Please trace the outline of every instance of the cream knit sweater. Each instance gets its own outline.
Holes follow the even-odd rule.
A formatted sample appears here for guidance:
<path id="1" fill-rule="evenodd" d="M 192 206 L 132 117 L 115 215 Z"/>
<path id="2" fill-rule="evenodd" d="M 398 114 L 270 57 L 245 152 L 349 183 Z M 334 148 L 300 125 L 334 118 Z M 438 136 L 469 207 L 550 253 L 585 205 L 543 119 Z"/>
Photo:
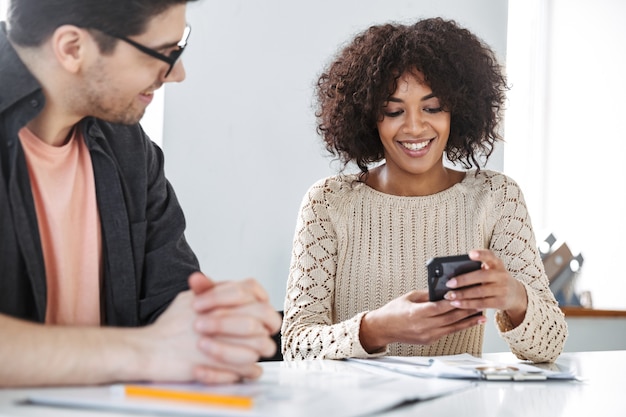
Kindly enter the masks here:
<path id="1" fill-rule="evenodd" d="M 430 257 L 462 254 L 476 248 L 489 248 L 503 261 L 508 271 L 526 287 L 528 299 L 527 313 L 523 323 L 513 329 L 505 313 L 497 311 L 494 319 L 501 335 L 517 357 L 537 362 L 554 361 L 561 352 L 567 335 L 567 325 L 550 289 L 536 245 L 534 234 L 521 190 L 513 180 L 497 172 L 483 170 L 479 173 L 469 172 L 461 183 L 434 195 L 419 197 L 403 197 L 381 193 L 360 182 L 355 175 L 336 176 L 320 180 L 311 187 L 303 200 L 297 221 L 289 276 L 287 285 L 282 332 L 282 349 L 285 360 L 322 358 L 333 359 L 387 355 L 446 355 L 466 352 L 475 355 L 481 355 L 485 325 L 479 325 L 444 337 L 431 345 L 390 344 L 386 352 L 370 355 L 361 347 L 359 335 L 360 322 L 363 315 L 412 290 L 427 288 L 426 263 Z"/>

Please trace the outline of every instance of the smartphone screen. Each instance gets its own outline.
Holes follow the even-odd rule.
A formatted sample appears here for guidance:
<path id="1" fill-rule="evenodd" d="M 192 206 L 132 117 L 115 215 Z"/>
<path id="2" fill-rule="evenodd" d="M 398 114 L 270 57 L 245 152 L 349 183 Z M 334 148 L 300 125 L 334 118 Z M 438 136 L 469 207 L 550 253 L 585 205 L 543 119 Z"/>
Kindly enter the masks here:
<path id="1" fill-rule="evenodd" d="M 436 257 L 431 259 L 427 262 L 429 297 L 430 301 L 437 301 L 443 299 L 444 294 L 450 290 L 446 285 L 447 281 L 456 276 L 482 268 L 481 267 L 481 262 L 471 260 L 468 255 L 455 255 L 457 256 Z"/>

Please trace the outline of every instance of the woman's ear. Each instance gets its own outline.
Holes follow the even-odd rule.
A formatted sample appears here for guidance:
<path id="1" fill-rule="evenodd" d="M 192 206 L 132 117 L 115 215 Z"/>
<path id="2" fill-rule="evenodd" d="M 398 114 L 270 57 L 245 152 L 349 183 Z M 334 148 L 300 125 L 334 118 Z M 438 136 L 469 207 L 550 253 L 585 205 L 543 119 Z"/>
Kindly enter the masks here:
<path id="1" fill-rule="evenodd" d="M 73 25 L 63 25 L 56 29 L 51 38 L 51 42 L 54 55 L 61 66 L 67 71 L 73 73 L 77 73 L 80 69 L 84 61 L 87 54 L 87 50 L 93 42 L 93 41 L 87 30 L 78 27 Z"/>

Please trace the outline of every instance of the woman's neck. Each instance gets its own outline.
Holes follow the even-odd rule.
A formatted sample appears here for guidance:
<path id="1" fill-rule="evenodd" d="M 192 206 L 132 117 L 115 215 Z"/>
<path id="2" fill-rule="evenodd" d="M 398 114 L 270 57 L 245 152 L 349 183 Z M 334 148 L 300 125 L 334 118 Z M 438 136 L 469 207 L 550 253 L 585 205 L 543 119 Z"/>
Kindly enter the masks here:
<path id="1" fill-rule="evenodd" d="M 445 190 L 462 181 L 465 177 L 465 172 L 455 170 L 442 166 L 436 170 L 426 173 L 417 174 L 401 173 L 401 174 L 393 172 L 385 163 L 370 170 L 364 182 L 372 188 L 383 193 L 388 194 L 402 196 L 423 196 L 432 195 Z"/>

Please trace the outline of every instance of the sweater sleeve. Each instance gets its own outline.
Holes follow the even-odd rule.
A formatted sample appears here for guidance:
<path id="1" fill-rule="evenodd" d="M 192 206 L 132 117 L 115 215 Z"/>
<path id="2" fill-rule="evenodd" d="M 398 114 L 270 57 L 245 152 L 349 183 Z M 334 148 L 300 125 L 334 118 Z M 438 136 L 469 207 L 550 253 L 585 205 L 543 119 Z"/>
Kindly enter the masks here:
<path id="1" fill-rule="evenodd" d="M 536 362 L 551 362 L 557 359 L 562 351 L 568 333 L 565 319 L 551 291 L 537 247 L 529 215 L 522 192 L 516 183 L 508 177 L 500 176 L 501 182 L 495 179 L 492 185 L 496 203 L 493 234 L 491 240 L 491 248 L 503 261 L 508 271 L 523 284 L 526 290 L 528 303 L 525 318 L 519 326 L 513 328 L 507 313 L 498 310 L 495 315 L 496 324 L 500 334 L 510 347 L 511 351 L 520 359 Z"/>
<path id="2" fill-rule="evenodd" d="M 360 344 L 359 332 L 361 320 L 366 312 L 362 312 L 347 320 L 333 324 L 333 304 L 337 263 L 337 234 L 329 212 L 328 193 L 332 193 L 332 186 L 328 180 L 322 180 L 312 186 L 303 199 L 299 213 L 294 237 L 289 277 L 287 284 L 282 330 L 282 352 L 285 360 L 313 359 L 340 359 L 350 357 L 367 357 L 383 355 L 385 351 L 372 355 L 368 354 Z"/>

